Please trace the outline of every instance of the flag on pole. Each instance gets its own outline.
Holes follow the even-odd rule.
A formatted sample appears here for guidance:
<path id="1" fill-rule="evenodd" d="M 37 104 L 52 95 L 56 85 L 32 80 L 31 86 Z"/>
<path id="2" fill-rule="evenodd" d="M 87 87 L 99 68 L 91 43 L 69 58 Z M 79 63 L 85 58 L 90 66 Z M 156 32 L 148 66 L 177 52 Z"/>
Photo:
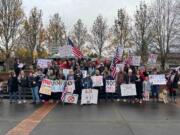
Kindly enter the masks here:
<path id="1" fill-rule="evenodd" d="M 120 50 L 118 46 L 115 53 L 115 54 L 112 61 L 110 69 L 111 69 L 111 74 L 114 79 L 116 76 L 117 71 L 116 70 L 116 64 L 120 63 L 121 59 L 119 54 L 120 52 Z"/>
<path id="2" fill-rule="evenodd" d="M 72 52 L 74 56 L 78 58 L 82 58 L 83 56 L 83 55 L 79 48 L 76 47 L 73 43 L 69 37 L 68 40 L 67 45 L 73 46 L 72 47 Z"/>

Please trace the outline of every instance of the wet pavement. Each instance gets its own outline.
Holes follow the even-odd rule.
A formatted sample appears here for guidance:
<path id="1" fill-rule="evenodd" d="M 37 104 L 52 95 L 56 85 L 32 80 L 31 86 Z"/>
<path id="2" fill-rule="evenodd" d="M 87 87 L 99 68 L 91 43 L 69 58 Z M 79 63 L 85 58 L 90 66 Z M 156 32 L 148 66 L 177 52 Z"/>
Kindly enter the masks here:
<path id="1" fill-rule="evenodd" d="M 97 105 L 86 105 L 82 106 L 78 105 L 65 105 L 57 104 L 55 108 L 43 119 L 31 133 L 31 135 L 180 135 L 180 101 L 177 105 L 171 104 L 156 103 L 150 102 L 146 104 L 141 105 L 137 104 L 133 104 L 114 102 L 102 102 Z M 4 135 L 10 129 L 15 126 L 29 115 L 39 108 L 39 106 L 34 106 L 29 104 L 23 105 L 11 105 L 5 101 L 4 103 L 0 103 L 0 135 Z"/>

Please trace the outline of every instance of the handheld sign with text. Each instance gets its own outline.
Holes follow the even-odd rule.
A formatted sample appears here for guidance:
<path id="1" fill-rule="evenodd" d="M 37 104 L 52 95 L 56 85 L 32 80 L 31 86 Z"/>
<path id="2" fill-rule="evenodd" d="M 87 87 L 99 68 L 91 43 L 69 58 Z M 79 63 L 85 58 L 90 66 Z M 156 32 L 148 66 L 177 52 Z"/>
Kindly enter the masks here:
<path id="1" fill-rule="evenodd" d="M 94 89 L 84 89 L 82 90 L 81 101 L 81 105 L 86 104 L 97 104 L 98 100 L 98 90 Z"/>
<path id="2" fill-rule="evenodd" d="M 65 77 L 66 79 L 70 71 L 69 69 L 63 69 L 63 74 Z"/>
<path id="3" fill-rule="evenodd" d="M 75 85 L 74 80 L 69 80 L 66 82 L 67 92 L 69 93 L 73 93 L 75 89 Z"/>
<path id="4" fill-rule="evenodd" d="M 121 95 L 124 96 L 136 96 L 136 88 L 135 84 L 123 84 L 119 87 L 121 87 Z"/>
<path id="5" fill-rule="evenodd" d="M 42 80 L 42 82 L 41 87 L 39 93 L 47 95 L 51 95 L 52 81 L 48 79 L 46 79 Z"/>
<path id="6" fill-rule="evenodd" d="M 52 86 L 52 92 L 56 93 L 57 92 L 63 92 L 64 90 L 65 85 L 65 81 L 63 80 L 54 80 Z"/>
<path id="7" fill-rule="evenodd" d="M 115 93 L 115 80 L 106 80 L 106 93 Z"/>
<path id="8" fill-rule="evenodd" d="M 66 93 L 64 101 L 64 103 L 75 104 L 77 104 L 78 100 L 78 94 Z"/>
<path id="9" fill-rule="evenodd" d="M 91 78 L 93 83 L 93 87 L 98 87 L 103 86 L 103 76 L 92 76 Z"/>
<path id="10" fill-rule="evenodd" d="M 148 60 L 147 64 L 152 65 L 152 64 L 156 64 L 158 55 L 156 54 L 149 54 Z"/>
<path id="11" fill-rule="evenodd" d="M 59 52 L 58 53 L 62 58 L 65 57 L 69 57 L 73 56 L 72 49 L 72 47 L 67 45 L 65 46 L 59 47 Z"/>
<path id="12" fill-rule="evenodd" d="M 149 75 L 149 81 L 154 85 L 165 85 L 166 83 L 166 79 L 164 74 L 161 74 L 157 75 Z"/>
<path id="13" fill-rule="evenodd" d="M 52 60 L 48 59 L 38 59 L 37 62 L 37 66 L 41 68 L 47 68 L 49 67 L 47 66 L 52 64 Z"/>
<path id="14" fill-rule="evenodd" d="M 81 70 L 83 77 L 84 78 L 88 77 L 87 76 L 87 71 L 85 70 Z"/>
<path id="15" fill-rule="evenodd" d="M 116 72 L 119 72 L 120 70 L 124 70 L 124 64 L 116 64 Z"/>

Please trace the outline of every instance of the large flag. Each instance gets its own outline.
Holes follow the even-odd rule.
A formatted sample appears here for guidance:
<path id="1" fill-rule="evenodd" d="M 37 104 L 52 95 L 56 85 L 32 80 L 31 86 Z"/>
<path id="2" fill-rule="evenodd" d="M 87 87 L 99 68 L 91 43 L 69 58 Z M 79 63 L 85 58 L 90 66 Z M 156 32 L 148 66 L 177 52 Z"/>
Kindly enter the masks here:
<path id="1" fill-rule="evenodd" d="M 79 50 L 80 49 L 76 47 L 70 39 L 69 37 L 68 40 L 67 45 L 73 46 L 72 47 L 72 52 L 74 56 L 78 58 L 82 58 L 83 56 L 82 52 Z"/>
<path id="2" fill-rule="evenodd" d="M 121 59 L 120 54 L 120 50 L 118 46 L 115 53 L 115 54 L 112 61 L 110 69 L 111 69 L 111 74 L 114 79 L 116 76 L 117 71 L 116 70 L 116 64 L 120 63 Z"/>

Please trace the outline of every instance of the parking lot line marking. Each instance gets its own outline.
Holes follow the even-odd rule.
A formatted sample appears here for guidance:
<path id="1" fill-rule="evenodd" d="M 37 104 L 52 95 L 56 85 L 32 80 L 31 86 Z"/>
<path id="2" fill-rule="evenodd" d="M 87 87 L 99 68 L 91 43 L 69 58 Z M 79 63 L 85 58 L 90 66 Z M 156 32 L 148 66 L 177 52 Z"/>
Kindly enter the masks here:
<path id="1" fill-rule="evenodd" d="M 8 135 L 29 135 L 36 126 L 44 119 L 47 115 L 56 105 L 57 104 L 48 104 L 44 105 L 37 110 L 29 116 L 20 122 L 17 126 L 13 128 L 5 134 Z"/>

